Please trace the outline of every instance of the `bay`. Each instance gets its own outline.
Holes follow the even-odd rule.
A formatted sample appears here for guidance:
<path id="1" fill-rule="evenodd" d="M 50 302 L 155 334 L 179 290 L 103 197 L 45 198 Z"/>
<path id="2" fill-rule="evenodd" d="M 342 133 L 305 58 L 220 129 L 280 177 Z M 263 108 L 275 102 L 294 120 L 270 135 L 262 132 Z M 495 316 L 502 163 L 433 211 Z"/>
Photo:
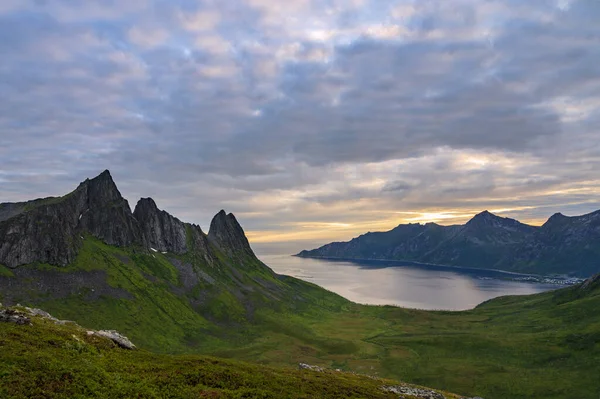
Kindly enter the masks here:
<path id="1" fill-rule="evenodd" d="M 562 287 L 558 285 L 516 281 L 512 280 L 516 275 L 497 271 L 456 268 L 428 265 L 420 265 L 398 262 L 336 261 L 295 257 L 287 255 L 264 255 L 258 257 L 277 273 L 293 276 L 316 284 L 357 303 L 380 305 L 394 305 L 410 308 L 434 310 L 462 310 L 471 309 L 484 301 L 500 296 L 533 294 Z"/>

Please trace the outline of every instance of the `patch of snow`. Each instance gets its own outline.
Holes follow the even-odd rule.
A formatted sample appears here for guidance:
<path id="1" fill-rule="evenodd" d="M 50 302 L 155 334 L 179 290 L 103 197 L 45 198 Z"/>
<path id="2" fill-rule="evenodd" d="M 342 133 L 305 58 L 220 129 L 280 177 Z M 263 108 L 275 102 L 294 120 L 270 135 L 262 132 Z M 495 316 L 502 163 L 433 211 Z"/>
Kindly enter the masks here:
<path id="1" fill-rule="evenodd" d="M 166 250 L 165 252 L 160 252 L 163 254 L 167 254 Z"/>
<path id="2" fill-rule="evenodd" d="M 158 252 L 156 249 L 151 247 L 150 250 L 152 250 L 154 252 Z"/>
<path id="3" fill-rule="evenodd" d="M 83 214 L 80 214 L 79 217 L 79 221 L 81 219 Z"/>

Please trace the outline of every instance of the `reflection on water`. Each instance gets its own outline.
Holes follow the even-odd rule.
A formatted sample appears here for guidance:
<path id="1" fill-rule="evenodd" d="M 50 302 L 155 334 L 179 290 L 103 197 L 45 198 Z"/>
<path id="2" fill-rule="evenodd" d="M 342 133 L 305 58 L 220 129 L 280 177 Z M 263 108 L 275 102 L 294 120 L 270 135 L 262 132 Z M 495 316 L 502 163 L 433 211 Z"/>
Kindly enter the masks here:
<path id="1" fill-rule="evenodd" d="M 500 279 L 509 275 L 501 272 L 493 271 L 481 271 L 469 269 L 451 269 L 439 267 L 408 265 L 382 267 L 372 262 L 328 261 L 295 257 L 284 255 L 266 255 L 259 258 L 277 273 L 293 276 L 314 283 L 339 294 L 355 302 L 369 304 L 389 304 L 412 308 L 427 309 L 460 310 L 471 309 L 485 300 L 504 295 L 531 294 L 558 288 L 556 285 L 528 283 Z"/>

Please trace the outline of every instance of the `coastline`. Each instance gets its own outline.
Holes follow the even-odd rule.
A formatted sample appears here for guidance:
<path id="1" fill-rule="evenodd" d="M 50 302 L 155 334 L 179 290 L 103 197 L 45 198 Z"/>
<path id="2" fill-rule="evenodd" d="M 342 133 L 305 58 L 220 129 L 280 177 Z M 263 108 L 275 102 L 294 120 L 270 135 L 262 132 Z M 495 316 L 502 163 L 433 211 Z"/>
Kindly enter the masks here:
<path id="1" fill-rule="evenodd" d="M 576 284 L 585 280 L 585 278 L 562 276 L 543 275 L 530 273 L 520 273 L 498 269 L 480 268 L 429 263 L 413 261 L 370 258 L 354 258 L 340 257 L 318 256 L 305 256 L 298 254 L 294 254 L 290 256 L 309 259 L 318 259 L 328 261 L 363 262 L 386 263 L 393 263 L 383 267 L 419 266 L 424 267 L 432 267 L 444 269 L 469 271 L 484 272 L 493 272 L 511 276 L 515 276 L 514 281 L 531 281 L 539 282 L 548 279 L 565 281 L 563 282 L 550 282 L 552 284 L 559 285 L 569 285 Z"/>

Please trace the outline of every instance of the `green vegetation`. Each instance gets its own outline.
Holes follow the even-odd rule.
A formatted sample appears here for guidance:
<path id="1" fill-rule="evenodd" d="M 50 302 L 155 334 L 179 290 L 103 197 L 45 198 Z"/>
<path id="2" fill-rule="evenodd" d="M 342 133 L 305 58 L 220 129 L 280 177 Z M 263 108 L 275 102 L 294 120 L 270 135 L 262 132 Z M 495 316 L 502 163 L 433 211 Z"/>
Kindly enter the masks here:
<path id="1" fill-rule="evenodd" d="M 65 269 L 36 264 L 27 267 L 29 271 L 53 269 L 62 273 L 105 273 L 103 294 L 93 294 L 88 289 L 62 298 L 29 292 L 21 303 L 42 308 L 59 318 L 73 320 L 89 328 L 119 330 L 143 349 L 166 354 L 194 353 L 254 362 L 265 365 L 289 367 L 301 362 L 414 383 L 487 399 L 549 398 L 597 398 L 600 392 L 600 287 L 593 285 L 585 290 L 576 287 L 530 296 L 497 298 L 467 312 L 433 312 L 354 304 L 317 286 L 289 277 L 277 276 L 255 259 L 242 255 L 231 258 L 217 251 L 219 260 L 211 262 L 192 253 L 181 256 L 112 247 L 86 236 L 77 261 Z M 270 397 L 259 392 L 263 380 L 253 380 L 241 371 L 234 377 L 224 373 L 219 386 L 209 384 L 195 376 L 212 361 L 220 371 L 238 363 L 196 358 L 158 356 L 144 352 L 114 355 L 98 349 L 104 357 L 85 352 L 78 370 L 56 364 L 56 370 L 77 381 L 83 391 L 69 392 L 74 397 L 90 392 L 116 397 L 126 389 L 137 389 L 145 397 L 161 396 L 163 392 L 181 392 L 180 397 L 218 390 L 217 394 L 245 397 Z M 12 353 L 9 363 L 6 350 L 0 348 L 2 385 L 28 374 L 14 364 L 25 362 L 18 357 L 38 356 L 37 351 Z M 281 376 L 289 376 L 291 381 L 272 383 L 284 389 L 279 397 L 310 395 L 303 391 L 290 391 L 301 374 L 285 369 L 264 369 Z M 187 263 L 199 278 L 192 288 L 187 282 L 180 266 Z M 108 391 L 110 383 L 99 383 L 101 378 L 115 378 L 115 391 Z M 7 346 L 4 333 L 8 327 L 1 326 L 0 343 Z M 58 375 L 50 374 L 48 385 Z M 242 365 L 249 371 L 258 366 Z M 17 334 L 15 325 L 9 333 Z M 134 381 L 135 374 L 143 376 Z"/>
<path id="2" fill-rule="evenodd" d="M 398 396 L 381 389 L 387 385 L 398 385 L 394 381 L 375 379 L 348 373 L 329 371 L 321 372 L 288 368 L 276 368 L 204 356 L 182 355 L 175 356 L 154 354 L 141 350 L 130 351 L 119 348 L 108 339 L 87 334 L 85 330 L 73 325 L 56 325 L 47 319 L 33 318 L 31 326 L 0 322 L 0 396 L 4 399 L 37 398 L 178 398 L 274 398 L 393 398 Z M 459 397 L 445 393 L 447 398 L 454 399 Z"/>
<path id="3" fill-rule="evenodd" d="M 1 264 L 0 265 L 0 276 L 7 277 L 13 277 L 14 275 L 14 273 L 7 267 Z"/>

